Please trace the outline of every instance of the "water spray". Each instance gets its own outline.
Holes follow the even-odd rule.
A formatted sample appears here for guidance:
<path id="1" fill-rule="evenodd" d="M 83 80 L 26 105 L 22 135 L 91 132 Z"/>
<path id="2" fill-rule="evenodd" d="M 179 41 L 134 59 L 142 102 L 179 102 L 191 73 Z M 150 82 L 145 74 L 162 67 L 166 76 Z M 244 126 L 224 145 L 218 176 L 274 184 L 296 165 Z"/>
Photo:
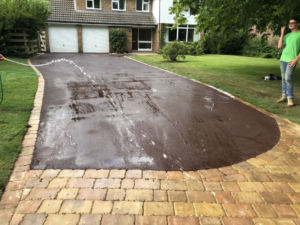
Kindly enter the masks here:
<path id="1" fill-rule="evenodd" d="M 51 65 L 55 63 L 65 62 L 70 63 L 70 64 L 75 66 L 84 76 L 86 76 L 92 87 L 94 88 L 94 84 L 95 85 L 98 83 L 94 80 L 95 78 L 94 76 L 92 80 L 92 76 L 89 74 L 88 74 L 83 70 L 84 68 L 79 66 L 72 61 L 64 58 L 60 58 L 62 59 L 53 60 L 50 62 L 42 64 L 36 65 L 32 65 L 35 67 L 39 67 Z M 0 93 L 1 93 L 0 100 L 0 104 L 2 103 L 3 99 L 3 91 L 2 80 L 3 80 L 5 76 L 15 74 L 24 74 L 24 72 L 10 72 L 0 71 Z M 3 60 L 18 64 L 23 66 L 30 67 L 31 67 L 31 65 L 22 63 L 5 58 Z M 39 75 L 35 73 L 26 73 L 29 74 L 39 77 Z M 31 76 L 27 76 L 23 75 L 23 77 L 33 77 Z M 1 77 L 2 72 L 5 75 Z"/>

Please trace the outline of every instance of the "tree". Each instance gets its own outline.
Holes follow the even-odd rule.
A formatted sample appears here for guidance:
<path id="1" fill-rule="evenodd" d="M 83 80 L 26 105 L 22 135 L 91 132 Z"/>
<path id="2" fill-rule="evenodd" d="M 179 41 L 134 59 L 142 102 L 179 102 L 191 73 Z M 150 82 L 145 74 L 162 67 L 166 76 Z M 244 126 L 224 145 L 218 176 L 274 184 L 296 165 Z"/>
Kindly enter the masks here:
<path id="1" fill-rule="evenodd" d="M 45 30 L 47 24 L 47 20 L 51 13 L 49 9 L 49 1 L 45 0 L 0 0 L 0 52 L 7 54 L 10 50 L 8 46 L 12 44 L 8 42 L 9 37 L 10 39 L 9 32 L 12 30 L 17 28 L 26 29 L 31 38 L 36 39 L 39 31 Z"/>
<path id="2" fill-rule="evenodd" d="M 30 29 L 33 34 L 36 32 L 46 28 L 46 24 L 47 20 L 51 13 L 48 9 L 49 5 L 49 1 L 43 0 L 0 0 L 0 34 L 2 30 L 9 30 L 17 27 L 20 28 L 25 28 Z"/>
<path id="3" fill-rule="evenodd" d="M 220 41 L 224 42 L 240 31 L 248 31 L 251 27 L 256 26 L 257 32 L 262 33 L 266 31 L 267 27 L 271 29 L 275 35 L 279 35 L 281 26 L 287 25 L 288 21 L 291 16 L 300 15 L 300 0 L 178 0 L 174 2 L 173 7 L 170 7 L 170 13 L 175 14 L 175 22 L 174 27 L 188 22 L 185 16 L 182 12 L 189 8 L 192 15 L 196 15 L 197 31 L 212 29 L 222 32 L 223 35 Z"/>

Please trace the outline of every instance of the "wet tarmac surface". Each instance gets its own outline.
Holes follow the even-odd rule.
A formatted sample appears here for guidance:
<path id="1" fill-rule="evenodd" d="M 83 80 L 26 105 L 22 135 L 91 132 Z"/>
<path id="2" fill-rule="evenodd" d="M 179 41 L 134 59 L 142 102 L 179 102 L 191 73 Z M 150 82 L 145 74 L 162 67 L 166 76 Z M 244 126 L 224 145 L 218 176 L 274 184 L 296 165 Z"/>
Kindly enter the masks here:
<path id="1" fill-rule="evenodd" d="M 142 64 L 123 57 L 113 57 L 106 54 L 45 54 L 31 61 L 35 65 L 62 58 L 71 60 L 84 70 L 85 74 L 81 73 L 73 64 L 62 62 L 38 68 L 44 77 L 46 83 L 40 125 L 31 169 L 116 169 L 169 170 L 196 170 L 228 166 L 249 159 L 269 150 L 278 142 L 280 135 L 279 129 L 275 120 L 245 105 L 225 94 L 211 88 L 184 78 Z"/>

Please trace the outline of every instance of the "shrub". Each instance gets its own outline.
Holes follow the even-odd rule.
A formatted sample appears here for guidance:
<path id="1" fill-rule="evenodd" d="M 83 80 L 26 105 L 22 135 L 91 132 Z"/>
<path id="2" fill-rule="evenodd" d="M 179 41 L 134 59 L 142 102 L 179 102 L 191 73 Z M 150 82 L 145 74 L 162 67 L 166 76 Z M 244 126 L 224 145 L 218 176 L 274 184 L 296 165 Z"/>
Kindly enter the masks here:
<path id="1" fill-rule="evenodd" d="M 189 45 L 188 44 L 189 48 L 189 54 L 192 55 L 200 55 L 204 53 L 204 50 L 202 42 L 199 40 L 200 41 L 196 41 Z"/>
<path id="2" fill-rule="evenodd" d="M 26 31 L 30 36 L 27 38 L 32 39 L 37 39 L 39 31 L 45 30 L 47 20 L 51 13 L 48 9 L 49 5 L 49 2 L 44 0 L 1 0 L 0 3 L 0 52 L 4 54 L 10 53 L 14 53 L 18 54 L 11 46 L 15 45 L 15 43 L 7 42 L 10 38 L 9 34 L 11 30 L 18 28 L 26 29 Z"/>
<path id="3" fill-rule="evenodd" d="M 264 53 L 263 55 L 262 53 L 262 58 L 272 58 L 272 54 L 270 53 Z"/>
<path id="4" fill-rule="evenodd" d="M 271 47 L 268 42 L 268 40 L 256 37 L 248 42 L 248 43 L 244 45 L 243 49 L 241 50 L 241 54 L 245 56 L 256 57 L 260 57 L 267 58 L 267 57 L 271 58 L 275 58 L 279 59 L 282 53 L 282 49 L 274 48 L 276 47 Z"/>
<path id="5" fill-rule="evenodd" d="M 240 54 L 241 49 L 242 49 L 244 44 L 247 39 L 247 34 L 243 32 L 240 32 L 236 34 L 224 44 L 221 48 L 221 53 L 224 54 L 236 55 Z"/>
<path id="6" fill-rule="evenodd" d="M 175 41 L 167 44 L 162 50 L 162 54 L 163 58 L 169 61 L 177 61 L 177 59 L 185 59 L 185 55 L 189 54 L 188 53 L 189 48 L 188 47 L 186 44 L 178 42 L 179 41 Z"/>
<path id="7" fill-rule="evenodd" d="M 222 33 L 212 32 L 214 31 L 209 31 L 204 35 L 206 35 L 205 46 L 205 53 L 212 54 L 221 54 L 220 50 L 221 46 L 220 42 L 219 42 L 221 34 Z"/>
<path id="8" fill-rule="evenodd" d="M 161 26 L 160 37 L 160 46 L 161 50 L 166 44 L 165 39 L 165 33 L 167 32 L 167 28 L 165 23 L 164 25 L 162 22 Z"/>
<path id="9" fill-rule="evenodd" d="M 125 51 L 126 47 L 127 36 L 125 30 L 124 30 L 120 28 L 113 28 L 115 29 L 111 29 L 109 37 L 109 41 L 111 45 L 113 53 L 123 53 Z"/>
<path id="10" fill-rule="evenodd" d="M 209 31 L 208 31 L 206 35 L 205 50 L 206 53 L 215 54 L 223 54 L 238 55 L 242 48 L 247 38 L 247 34 L 244 32 L 240 32 L 234 35 L 234 36 L 224 43 L 219 42 L 221 39 L 223 34 L 221 32 Z"/>

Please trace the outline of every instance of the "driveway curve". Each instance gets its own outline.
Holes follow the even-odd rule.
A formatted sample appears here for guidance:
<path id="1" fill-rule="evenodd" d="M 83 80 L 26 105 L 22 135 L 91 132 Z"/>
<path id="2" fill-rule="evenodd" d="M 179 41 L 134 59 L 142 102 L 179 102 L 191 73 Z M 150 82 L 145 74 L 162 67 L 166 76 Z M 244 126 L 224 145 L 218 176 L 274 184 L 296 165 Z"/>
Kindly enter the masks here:
<path id="1" fill-rule="evenodd" d="M 279 127 L 274 119 L 238 101 L 231 96 L 191 80 L 121 57 L 112 56 L 105 54 L 45 54 L 31 61 L 34 66 L 63 58 L 71 60 L 73 65 L 64 61 L 38 68 L 45 78 L 45 89 L 39 129 L 31 169 L 130 169 L 153 170 L 175 170 L 190 171 L 228 166 L 249 159 L 269 150 L 279 141 L 280 135 Z"/>

